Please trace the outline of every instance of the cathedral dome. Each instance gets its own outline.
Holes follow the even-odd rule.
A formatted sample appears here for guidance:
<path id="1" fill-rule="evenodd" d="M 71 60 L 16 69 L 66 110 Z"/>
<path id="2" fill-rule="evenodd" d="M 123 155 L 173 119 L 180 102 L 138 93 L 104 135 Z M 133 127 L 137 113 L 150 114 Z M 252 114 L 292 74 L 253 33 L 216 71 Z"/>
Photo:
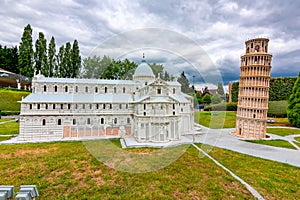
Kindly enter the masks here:
<path id="1" fill-rule="evenodd" d="M 151 68 L 146 62 L 145 60 L 142 60 L 142 63 L 137 67 L 133 76 L 133 80 L 150 80 L 155 78 L 155 76 Z"/>

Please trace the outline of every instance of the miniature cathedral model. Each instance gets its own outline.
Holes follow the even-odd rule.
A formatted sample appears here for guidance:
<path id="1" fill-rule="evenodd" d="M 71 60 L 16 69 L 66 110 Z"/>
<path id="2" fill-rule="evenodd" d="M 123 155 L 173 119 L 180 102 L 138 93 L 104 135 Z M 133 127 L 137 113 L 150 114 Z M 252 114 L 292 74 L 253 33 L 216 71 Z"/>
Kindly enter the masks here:
<path id="1" fill-rule="evenodd" d="M 236 122 L 236 129 L 234 134 L 241 137 L 257 139 L 266 138 L 266 126 L 268 106 L 270 75 L 272 55 L 268 53 L 268 45 L 269 39 L 263 38 L 257 38 L 245 42 L 246 46 L 246 54 L 241 57 L 240 77 L 238 99 L 238 104 Z"/>
<path id="2" fill-rule="evenodd" d="M 86 138 L 109 137 L 113 136 L 118 137 L 133 137 L 139 142 L 167 142 L 173 140 L 180 140 L 182 135 L 192 133 L 194 125 L 193 101 L 192 97 L 181 92 L 181 86 L 177 81 L 171 82 L 156 78 L 150 66 L 143 59 L 142 63 L 137 67 L 132 80 L 79 79 L 67 78 L 47 78 L 40 74 L 33 77 L 32 84 L 32 93 L 21 101 L 20 128 L 19 140 L 25 140 L 67 138 Z"/>

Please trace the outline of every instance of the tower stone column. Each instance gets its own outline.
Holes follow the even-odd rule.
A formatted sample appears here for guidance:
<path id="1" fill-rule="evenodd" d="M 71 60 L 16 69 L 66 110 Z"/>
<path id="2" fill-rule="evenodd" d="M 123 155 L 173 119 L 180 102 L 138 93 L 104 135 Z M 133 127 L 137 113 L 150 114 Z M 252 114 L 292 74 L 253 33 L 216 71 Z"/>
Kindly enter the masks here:
<path id="1" fill-rule="evenodd" d="M 241 56 L 240 77 L 238 99 L 238 104 L 236 120 L 236 129 L 234 134 L 238 136 L 246 138 L 260 139 L 266 137 L 266 126 L 268 107 L 269 89 L 270 75 L 272 55 L 268 53 L 268 45 L 269 39 L 265 38 L 255 38 L 257 39 L 252 39 L 245 42 L 246 46 L 246 51 L 245 55 Z"/>

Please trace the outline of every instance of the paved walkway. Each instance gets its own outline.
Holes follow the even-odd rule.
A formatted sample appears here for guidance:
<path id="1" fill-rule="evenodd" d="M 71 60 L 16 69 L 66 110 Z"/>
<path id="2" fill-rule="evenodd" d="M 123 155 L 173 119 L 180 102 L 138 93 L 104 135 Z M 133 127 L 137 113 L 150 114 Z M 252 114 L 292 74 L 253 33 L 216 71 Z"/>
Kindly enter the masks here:
<path id="1" fill-rule="evenodd" d="M 230 150 L 257 157 L 275 161 L 289 164 L 291 165 L 300 167 L 300 151 L 296 150 L 283 148 L 264 145 L 246 142 L 239 138 L 230 134 L 235 129 L 211 129 L 202 126 L 202 130 L 203 134 L 195 137 L 195 142 L 199 142 L 205 144 L 207 144 L 221 148 Z M 275 138 L 281 139 L 286 137 L 282 137 L 273 135 L 275 140 Z M 293 136 L 288 136 L 291 137 Z"/>

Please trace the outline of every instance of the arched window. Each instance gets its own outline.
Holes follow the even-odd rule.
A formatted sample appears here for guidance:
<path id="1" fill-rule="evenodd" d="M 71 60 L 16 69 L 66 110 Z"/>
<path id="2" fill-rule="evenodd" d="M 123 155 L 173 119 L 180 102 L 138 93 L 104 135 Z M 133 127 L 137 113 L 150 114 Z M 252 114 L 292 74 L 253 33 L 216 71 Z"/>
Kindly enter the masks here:
<path id="1" fill-rule="evenodd" d="M 46 124 L 46 120 L 44 118 L 42 121 L 42 125 L 45 126 Z"/>
<path id="2" fill-rule="evenodd" d="M 119 104 L 119 108 L 122 109 L 122 104 Z"/>
<path id="3" fill-rule="evenodd" d="M 32 108 L 32 104 L 30 104 L 29 107 L 30 111 Z"/>
<path id="4" fill-rule="evenodd" d="M 55 104 L 53 104 L 53 109 L 55 109 Z"/>
<path id="5" fill-rule="evenodd" d="M 57 124 L 60 125 L 61 125 L 61 119 L 58 119 Z"/>
<path id="6" fill-rule="evenodd" d="M 57 92 L 57 86 L 55 84 L 54 88 L 54 92 Z"/>
<path id="7" fill-rule="evenodd" d="M 68 104 L 68 109 L 71 109 L 71 104 Z"/>
<path id="8" fill-rule="evenodd" d="M 75 92 L 78 92 L 78 86 L 75 86 Z"/>
<path id="9" fill-rule="evenodd" d="M 107 87 L 105 87 L 104 90 L 105 93 L 107 93 Z"/>
<path id="10" fill-rule="evenodd" d="M 123 87 L 123 93 L 125 93 L 126 89 L 127 88 Z"/>
<path id="11" fill-rule="evenodd" d="M 73 119 L 73 125 L 76 125 L 76 119 Z"/>
<path id="12" fill-rule="evenodd" d="M 95 87 L 95 93 L 98 93 L 98 87 Z"/>
<path id="13" fill-rule="evenodd" d="M 117 118 L 114 119 L 114 124 L 117 124 Z"/>
<path id="14" fill-rule="evenodd" d="M 117 90 L 115 86 L 114 88 L 114 92 L 115 94 Z"/>
<path id="15" fill-rule="evenodd" d="M 87 124 L 88 124 L 92 123 L 90 122 L 90 118 L 87 119 Z"/>
<path id="16" fill-rule="evenodd" d="M 48 104 L 45 104 L 45 109 L 48 109 Z"/>
<path id="17" fill-rule="evenodd" d="M 47 90 L 47 86 L 45 84 L 44 86 L 44 92 L 48 91 Z"/>
<path id="18" fill-rule="evenodd" d="M 40 104 L 37 104 L 37 109 L 40 109 Z"/>
<path id="19" fill-rule="evenodd" d="M 100 118 L 102 119 L 100 120 L 101 124 L 104 124 L 104 118 Z"/>
<path id="20" fill-rule="evenodd" d="M 174 87 L 173 89 L 173 94 L 177 93 L 176 92 L 176 89 Z"/>
<path id="21" fill-rule="evenodd" d="M 85 92 L 88 92 L 88 87 L 85 87 Z"/>
<path id="22" fill-rule="evenodd" d="M 68 92 L 68 86 L 65 86 L 65 92 Z"/>
<path id="23" fill-rule="evenodd" d="M 146 110 L 146 104 L 144 104 L 144 110 Z"/>
<path id="24" fill-rule="evenodd" d="M 127 118 L 127 124 L 131 123 L 130 122 L 130 118 Z"/>
<path id="25" fill-rule="evenodd" d="M 63 104 L 61 104 L 61 109 L 63 109 Z"/>

